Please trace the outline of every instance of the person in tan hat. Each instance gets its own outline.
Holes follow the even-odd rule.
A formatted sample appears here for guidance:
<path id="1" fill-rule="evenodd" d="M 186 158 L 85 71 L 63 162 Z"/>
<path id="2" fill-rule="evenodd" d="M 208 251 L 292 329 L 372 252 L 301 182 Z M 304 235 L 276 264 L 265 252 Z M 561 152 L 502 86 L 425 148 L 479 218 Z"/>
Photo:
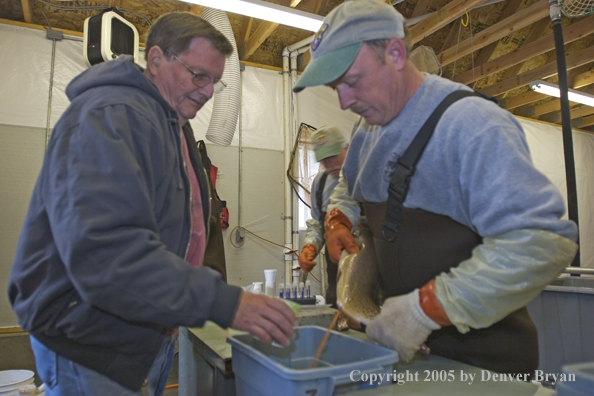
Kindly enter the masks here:
<path id="1" fill-rule="evenodd" d="M 311 141 L 314 150 L 316 161 L 320 162 L 325 171 L 317 173 L 311 187 L 311 218 L 306 223 L 307 227 L 304 245 L 298 259 L 301 269 L 306 272 L 310 272 L 316 264 L 314 260 L 325 243 L 323 225 L 329 202 L 330 196 L 338 183 L 338 179 L 348 148 L 348 139 L 344 132 L 337 126 L 327 126 L 319 128 L 312 136 Z M 326 303 L 336 308 L 336 297 L 337 265 L 331 261 L 326 250 L 326 267 L 328 286 L 325 296 Z"/>
<path id="2" fill-rule="evenodd" d="M 342 109 L 348 109 L 361 116 L 354 126 L 349 149 L 338 184 L 333 193 L 325 220 L 326 242 L 332 259 L 337 262 L 343 249 L 352 254 L 359 250 L 350 230 L 360 216 L 361 206 L 372 232 L 385 300 L 378 315 L 367 324 L 366 333 L 374 341 L 397 350 L 402 360 L 409 361 L 424 343 L 436 354 L 495 371 L 510 373 L 533 373 L 538 365 L 537 331 L 524 306 L 542 291 L 573 259 L 577 250 L 577 228 L 574 222 L 562 219 L 566 209 L 560 193 L 545 176 L 533 166 L 523 129 L 511 114 L 467 87 L 436 76 L 419 72 L 408 58 L 410 46 L 404 19 L 392 6 L 377 0 L 353 0 L 344 2 L 329 13 L 311 45 L 312 59 L 293 89 L 298 92 L 308 86 L 327 85 L 336 91 Z"/>

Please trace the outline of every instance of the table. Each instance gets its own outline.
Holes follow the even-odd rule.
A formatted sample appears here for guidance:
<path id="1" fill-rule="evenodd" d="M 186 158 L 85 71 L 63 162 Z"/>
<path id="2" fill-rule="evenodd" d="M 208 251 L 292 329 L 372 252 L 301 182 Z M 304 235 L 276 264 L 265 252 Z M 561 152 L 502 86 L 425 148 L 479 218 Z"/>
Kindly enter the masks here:
<path id="1" fill-rule="evenodd" d="M 498 374 L 459 362 L 433 355 L 422 356 L 418 353 L 410 363 L 399 362 L 392 367 L 403 384 L 396 384 L 349 393 L 355 396 L 413 396 L 417 395 L 430 396 L 447 396 L 451 395 L 462 396 L 549 396 L 556 395 L 555 391 L 515 379 L 511 380 Z M 226 342 L 227 336 L 243 333 L 232 329 L 225 330 L 211 322 L 207 322 L 203 328 L 180 328 L 179 351 L 179 394 L 185 396 L 196 395 L 235 396 L 235 382 L 232 370 L 232 347 Z M 369 341 L 364 333 L 348 330 L 346 334 L 364 340 Z M 471 374 L 475 378 L 470 382 Z"/>

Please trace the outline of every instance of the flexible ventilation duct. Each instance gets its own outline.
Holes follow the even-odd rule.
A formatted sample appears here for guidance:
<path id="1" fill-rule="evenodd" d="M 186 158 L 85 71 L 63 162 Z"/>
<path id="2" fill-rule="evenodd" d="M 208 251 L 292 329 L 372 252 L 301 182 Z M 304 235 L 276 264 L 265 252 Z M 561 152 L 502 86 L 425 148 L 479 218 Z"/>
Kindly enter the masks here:
<path id="1" fill-rule="evenodd" d="M 231 43 L 234 49 L 233 52 L 226 62 L 224 71 L 221 79 L 227 84 L 227 88 L 220 93 L 214 95 L 213 110 L 210 123 L 206 133 L 206 139 L 216 144 L 224 146 L 229 146 L 232 142 L 238 119 L 240 108 L 241 89 L 240 82 L 240 69 L 237 48 L 232 29 L 226 13 L 223 11 L 210 8 L 205 8 L 201 16 L 203 18 L 224 34 Z"/>

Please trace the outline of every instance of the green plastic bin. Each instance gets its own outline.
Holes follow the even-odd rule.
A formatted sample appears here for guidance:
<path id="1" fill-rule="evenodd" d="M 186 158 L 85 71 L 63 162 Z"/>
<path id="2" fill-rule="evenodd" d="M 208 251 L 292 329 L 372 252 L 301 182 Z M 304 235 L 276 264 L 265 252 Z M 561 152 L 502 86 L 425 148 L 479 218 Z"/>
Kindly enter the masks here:
<path id="1" fill-rule="evenodd" d="M 343 394 L 384 385 L 390 385 L 392 381 L 385 381 L 387 374 L 392 373 L 392 365 L 398 361 L 398 353 L 381 346 L 332 331 L 315 369 L 310 369 L 320 343 L 326 332 L 325 328 L 313 326 L 296 327 L 296 338 L 289 347 L 284 348 L 266 344 L 249 334 L 236 335 L 229 337 L 226 341 L 232 345 L 232 364 L 235 377 L 237 396 L 283 395 L 300 396 L 318 396 Z M 380 382 L 378 377 L 373 377 L 373 374 L 384 374 L 384 380 Z M 377 378 L 373 384 L 370 378 Z"/>

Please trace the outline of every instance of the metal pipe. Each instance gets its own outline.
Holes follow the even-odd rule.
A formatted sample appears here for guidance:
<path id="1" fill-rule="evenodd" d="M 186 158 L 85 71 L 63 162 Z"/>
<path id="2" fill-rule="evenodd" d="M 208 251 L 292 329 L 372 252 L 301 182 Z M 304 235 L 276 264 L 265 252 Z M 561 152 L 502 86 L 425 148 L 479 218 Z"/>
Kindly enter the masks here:
<path id="1" fill-rule="evenodd" d="M 582 267 L 578 268 L 574 267 L 566 267 L 564 271 L 564 273 L 568 273 L 574 275 L 594 275 L 594 268 L 590 268 Z"/>
<path id="2" fill-rule="evenodd" d="M 577 187 L 572 132 L 571 119 L 568 95 L 568 83 L 566 62 L 560 10 L 557 0 L 549 0 L 551 18 L 556 52 L 559 84 L 562 122 L 562 133 L 565 161 L 568 209 L 568 215 L 569 219 L 575 222 L 578 227 L 578 246 L 579 246 L 579 220 L 577 194 Z M 580 251 L 579 248 L 571 265 L 574 267 L 580 267 Z"/>

